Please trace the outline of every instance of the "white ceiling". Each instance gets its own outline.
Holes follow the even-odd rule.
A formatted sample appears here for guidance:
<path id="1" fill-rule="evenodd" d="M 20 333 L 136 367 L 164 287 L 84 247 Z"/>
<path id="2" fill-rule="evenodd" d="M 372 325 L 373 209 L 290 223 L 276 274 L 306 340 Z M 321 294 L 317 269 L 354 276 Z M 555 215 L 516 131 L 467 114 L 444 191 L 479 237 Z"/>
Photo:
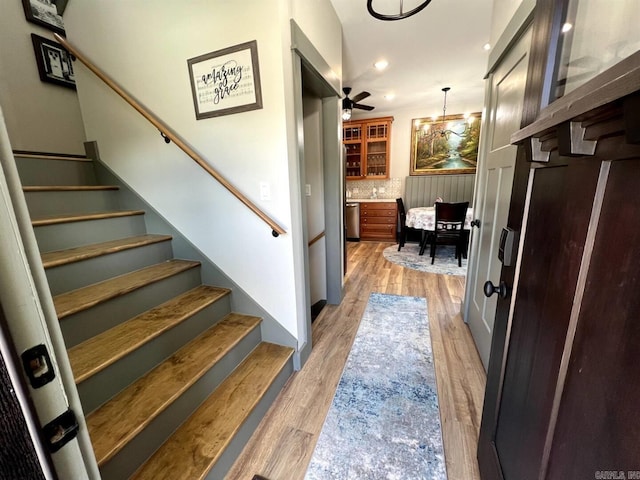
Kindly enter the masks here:
<path id="1" fill-rule="evenodd" d="M 424 115 L 441 115 L 444 95 L 440 89 L 447 86 L 452 87 L 447 96 L 447 114 L 464 113 L 479 109 L 484 99 L 484 76 L 487 68 L 488 52 L 482 48 L 489 40 L 493 0 L 433 0 L 424 10 L 406 19 L 394 21 L 383 21 L 373 18 L 367 11 L 367 0 L 330 0 L 343 26 L 343 86 L 352 88 L 351 97 L 366 89 L 372 95 L 361 102 L 376 107 L 371 113 L 354 109 L 354 115 L 381 116 L 408 109 L 420 111 L 424 109 Z M 375 10 L 391 13 L 398 12 L 400 0 L 373 0 Z M 385 58 L 390 65 L 381 73 L 374 68 L 374 62 Z M 420 0 L 404 0 L 403 9 L 407 11 L 415 7 Z M 392 92 L 396 97 L 389 101 L 383 97 Z"/>

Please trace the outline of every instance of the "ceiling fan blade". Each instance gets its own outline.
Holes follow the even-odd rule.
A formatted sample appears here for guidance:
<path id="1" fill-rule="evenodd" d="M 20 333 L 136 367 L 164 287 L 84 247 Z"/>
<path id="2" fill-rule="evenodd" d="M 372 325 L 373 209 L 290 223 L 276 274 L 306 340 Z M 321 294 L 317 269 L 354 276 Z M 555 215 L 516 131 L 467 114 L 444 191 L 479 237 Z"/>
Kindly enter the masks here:
<path id="1" fill-rule="evenodd" d="M 363 91 L 353 97 L 352 100 L 355 104 L 356 103 L 370 96 L 370 93 L 365 91 Z"/>
<path id="2" fill-rule="evenodd" d="M 353 103 L 352 108 L 362 109 L 363 110 L 370 111 L 374 109 L 376 107 L 361 104 Z"/>

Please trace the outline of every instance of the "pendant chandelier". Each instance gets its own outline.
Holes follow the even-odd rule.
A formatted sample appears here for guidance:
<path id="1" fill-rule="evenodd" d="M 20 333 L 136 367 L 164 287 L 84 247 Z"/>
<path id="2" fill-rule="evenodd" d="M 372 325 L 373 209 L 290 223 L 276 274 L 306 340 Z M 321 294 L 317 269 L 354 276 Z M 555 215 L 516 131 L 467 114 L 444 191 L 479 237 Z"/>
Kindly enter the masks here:
<path id="1" fill-rule="evenodd" d="M 445 87 L 441 89 L 444 93 L 444 98 L 442 120 L 441 119 L 442 128 L 433 130 L 429 133 L 432 135 L 444 137 L 448 140 L 452 133 L 453 134 L 459 137 L 464 137 L 469 132 L 471 125 L 475 119 L 473 117 L 469 117 L 464 123 L 464 131 L 458 131 L 451 129 L 447 123 L 446 115 L 447 99 L 447 94 L 451 89 L 451 87 Z M 423 136 L 427 135 L 427 130 L 430 126 L 426 124 L 425 129 L 422 133 Z M 434 122 L 438 122 L 437 118 L 434 118 Z"/>
<path id="2" fill-rule="evenodd" d="M 367 0 L 367 9 L 370 14 L 375 18 L 381 20 L 388 21 L 392 21 L 404 19 L 409 17 L 419 12 L 429 5 L 432 0 L 425 0 L 416 7 L 410 10 L 405 12 L 403 6 L 403 0 L 399 0 L 399 11 L 397 14 L 385 13 L 381 13 L 375 10 L 373 6 L 373 0 Z"/>

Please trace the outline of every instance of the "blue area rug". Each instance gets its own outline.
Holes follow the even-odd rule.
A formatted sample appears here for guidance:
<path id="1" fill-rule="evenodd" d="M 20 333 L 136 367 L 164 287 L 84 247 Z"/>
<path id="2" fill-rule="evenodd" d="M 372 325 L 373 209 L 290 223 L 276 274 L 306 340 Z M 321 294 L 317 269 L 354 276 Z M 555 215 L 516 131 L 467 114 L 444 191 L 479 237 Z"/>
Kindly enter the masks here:
<path id="1" fill-rule="evenodd" d="M 364 480 L 389 479 L 408 480 L 413 479 L 446 480 L 446 474 L 435 375 L 429 330 L 426 299 L 422 298 L 372 293 L 368 303 L 305 478 L 309 480 L 345 479 Z"/>
<path id="2" fill-rule="evenodd" d="M 384 258 L 393 263 L 399 264 L 404 267 L 425 272 L 431 273 L 451 275 L 466 275 L 467 267 L 467 259 L 462 258 L 462 266 L 458 267 L 458 262 L 455 256 L 455 247 L 446 245 L 437 247 L 435 260 L 432 266 L 428 246 L 423 256 L 419 256 L 419 245 L 414 243 L 406 243 L 399 253 L 397 250 L 398 245 L 387 247 L 383 252 Z"/>

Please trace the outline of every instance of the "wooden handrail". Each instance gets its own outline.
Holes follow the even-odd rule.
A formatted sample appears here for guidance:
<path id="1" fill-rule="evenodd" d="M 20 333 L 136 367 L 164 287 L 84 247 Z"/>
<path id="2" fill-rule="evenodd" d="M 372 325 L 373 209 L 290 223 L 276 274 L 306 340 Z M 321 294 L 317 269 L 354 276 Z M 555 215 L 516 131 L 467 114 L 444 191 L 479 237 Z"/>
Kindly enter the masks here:
<path id="1" fill-rule="evenodd" d="M 312 246 L 315 243 L 325 236 L 325 231 L 320 232 L 318 235 L 308 242 L 308 247 Z"/>
<path id="2" fill-rule="evenodd" d="M 171 141 L 197 163 L 231 193 L 260 218 L 271 227 L 273 236 L 276 237 L 287 232 L 250 200 L 238 190 L 225 178 L 213 168 L 205 162 L 205 160 L 179 137 L 175 134 L 159 119 L 141 105 L 125 91 L 111 78 L 88 59 L 64 37 L 54 33 L 55 39 L 87 67 L 91 71 L 159 130 L 164 138 Z"/>

